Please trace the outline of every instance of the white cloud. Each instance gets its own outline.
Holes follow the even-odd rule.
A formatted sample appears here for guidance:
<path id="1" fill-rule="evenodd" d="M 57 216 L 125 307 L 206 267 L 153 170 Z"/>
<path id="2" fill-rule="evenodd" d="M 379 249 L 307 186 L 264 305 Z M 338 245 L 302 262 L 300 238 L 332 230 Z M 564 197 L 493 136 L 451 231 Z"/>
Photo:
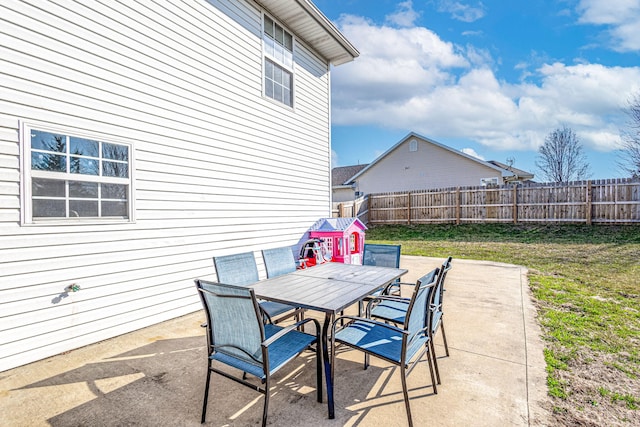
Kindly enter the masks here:
<path id="1" fill-rule="evenodd" d="M 636 0 L 580 0 L 576 10 L 580 14 L 579 23 L 592 25 L 607 26 L 606 34 L 608 34 L 612 47 L 616 50 L 624 52 L 635 51 L 640 51 L 640 1 Z"/>
<path id="2" fill-rule="evenodd" d="M 406 131 L 413 131 L 437 139 L 471 139 L 493 149 L 516 150 L 536 150 L 543 142 L 546 135 L 559 126 L 566 125 L 573 129 L 587 147 L 603 151 L 614 150 L 619 144 L 618 131 L 625 119 L 622 109 L 630 94 L 640 90 L 640 67 L 609 67 L 598 64 L 583 63 L 570 65 L 561 62 L 547 63 L 527 71 L 538 82 L 525 81 L 511 84 L 498 79 L 490 67 L 493 62 L 488 52 L 468 46 L 464 48 L 448 43 L 426 28 L 394 28 L 379 26 L 359 18 L 343 17 L 339 27 L 363 54 L 355 62 L 338 67 L 332 72 L 334 124 L 353 125 L 374 125 Z"/>
<path id="3" fill-rule="evenodd" d="M 465 22 L 473 22 L 485 17 L 485 8 L 482 2 L 478 2 L 476 6 L 471 6 L 458 1 L 446 0 L 440 0 L 438 11 L 450 13 L 453 19 Z"/>
<path id="4" fill-rule="evenodd" d="M 355 61 L 337 68 L 333 76 L 334 98 L 338 103 L 353 101 L 368 105 L 372 102 L 389 103 L 405 102 L 419 93 L 426 93 L 433 88 L 447 82 L 451 77 L 447 70 L 453 68 L 468 67 L 469 63 L 454 45 L 443 41 L 433 32 L 423 27 L 405 28 L 394 28 L 386 26 L 376 26 L 363 18 L 351 16 L 342 16 L 339 22 L 341 30 L 358 48 L 362 55 Z"/>
<path id="5" fill-rule="evenodd" d="M 472 148 L 464 148 L 460 150 L 460 151 L 466 154 L 479 159 L 481 160 L 485 160 L 485 158 L 480 155 Z"/>
<path id="6" fill-rule="evenodd" d="M 396 25 L 400 27 L 412 27 L 420 14 L 413 9 L 412 0 L 408 0 L 398 4 L 395 12 L 387 16 L 386 17 L 386 21 L 392 24 Z"/>

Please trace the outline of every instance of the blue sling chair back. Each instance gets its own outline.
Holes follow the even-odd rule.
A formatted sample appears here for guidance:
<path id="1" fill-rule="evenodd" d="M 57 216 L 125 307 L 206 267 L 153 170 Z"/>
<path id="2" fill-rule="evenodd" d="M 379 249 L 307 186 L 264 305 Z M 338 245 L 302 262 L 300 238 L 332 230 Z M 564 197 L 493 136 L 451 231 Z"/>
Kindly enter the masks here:
<path id="1" fill-rule="evenodd" d="M 230 255 L 213 257 L 218 282 L 223 283 L 240 286 L 246 286 L 254 283 L 259 280 L 258 270 L 253 252 L 247 252 Z M 270 323 L 277 322 L 293 316 L 297 313 L 297 308 L 286 304 L 269 301 L 258 301 L 263 314 Z"/>
<path id="2" fill-rule="evenodd" d="M 308 319 L 285 327 L 263 322 L 263 317 L 253 290 L 250 288 L 200 280 L 195 281 L 206 315 L 208 362 L 201 423 L 205 423 L 208 397 L 212 371 L 264 394 L 264 404 L 262 418 L 262 427 L 266 426 L 271 382 L 272 375 L 305 350 L 313 350 L 316 354 L 316 374 L 317 400 L 322 403 L 322 359 L 319 342 L 320 325 L 316 319 Z M 296 330 L 309 322 L 314 322 L 316 334 L 312 335 Z M 219 364 L 238 369 L 238 376 L 232 374 L 233 370 L 218 368 Z M 260 384 L 246 380 L 247 373 L 257 378 Z"/>
<path id="3" fill-rule="evenodd" d="M 400 324 L 404 322 L 409 300 L 405 298 L 400 298 L 389 296 L 380 296 L 367 305 L 367 316 L 376 319 L 396 324 Z M 452 267 L 452 257 L 448 257 L 441 266 L 433 300 L 430 306 L 432 321 L 431 319 L 432 336 L 435 337 L 438 330 L 441 330 L 446 354 L 448 358 L 449 352 L 444 328 L 443 315 L 443 299 L 445 290 L 444 285 L 447 273 Z M 435 350 L 434 340 L 432 338 L 431 346 L 437 383 L 441 383 Z"/>
<path id="4" fill-rule="evenodd" d="M 262 250 L 262 255 L 266 270 L 267 278 L 277 277 L 278 276 L 296 271 L 297 265 L 291 247 L 277 247 L 279 248 L 266 249 Z M 278 322 L 295 315 L 297 320 L 302 320 L 304 317 L 304 310 L 298 307 L 294 307 L 289 305 L 276 303 L 270 303 L 286 307 L 288 311 L 292 309 L 295 310 L 285 315 L 283 315 L 277 319 Z"/>
<path id="5" fill-rule="evenodd" d="M 427 309 L 432 304 L 438 279 L 439 269 L 437 268 L 419 279 L 415 285 L 405 313 L 404 321 L 398 326 L 358 316 L 341 316 L 332 323 L 332 361 L 331 366 L 335 367 L 335 344 L 345 345 L 365 353 L 365 370 L 368 366 L 368 355 L 377 357 L 400 367 L 402 385 L 406 411 L 409 425 L 413 425 L 407 386 L 407 377 L 426 353 L 434 394 L 438 394 L 430 349 L 430 342 L 432 338 L 431 316 L 432 311 Z M 350 321 L 343 328 L 337 329 L 338 324 L 345 320 Z"/>

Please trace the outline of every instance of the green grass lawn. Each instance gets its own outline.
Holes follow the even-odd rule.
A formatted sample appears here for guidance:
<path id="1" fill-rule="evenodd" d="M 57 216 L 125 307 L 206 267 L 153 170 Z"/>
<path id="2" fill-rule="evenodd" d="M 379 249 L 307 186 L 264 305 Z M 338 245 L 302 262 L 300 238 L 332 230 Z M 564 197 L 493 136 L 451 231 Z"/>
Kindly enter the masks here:
<path id="1" fill-rule="evenodd" d="M 455 269 L 455 258 L 490 260 L 526 266 L 529 270 L 529 279 L 538 310 L 538 317 L 543 330 L 548 377 L 548 391 L 553 403 L 555 421 L 563 425 L 640 425 L 640 226 L 584 226 L 574 225 L 542 226 L 502 224 L 470 224 L 466 225 L 380 226 L 367 230 L 367 242 L 402 244 L 402 254 L 438 257 L 453 256 Z"/>

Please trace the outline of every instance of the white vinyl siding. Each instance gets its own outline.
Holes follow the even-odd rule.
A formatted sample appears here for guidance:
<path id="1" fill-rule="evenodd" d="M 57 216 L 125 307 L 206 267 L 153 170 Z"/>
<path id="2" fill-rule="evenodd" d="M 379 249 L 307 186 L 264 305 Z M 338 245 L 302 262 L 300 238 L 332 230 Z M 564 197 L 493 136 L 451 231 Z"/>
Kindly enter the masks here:
<path id="1" fill-rule="evenodd" d="M 220 0 L 150 3 L 143 1 L 111 2 L 78 2 L 70 9 L 56 2 L 30 1 L 0 2 L 0 190 L 0 371 L 201 309 L 192 279 L 214 278 L 212 256 L 295 244 L 318 218 L 330 216 L 329 64 L 303 43 L 296 43 L 296 109 L 274 108 L 274 102 L 263 97 L 262 13 L 253 2 Z M 20 125 L 23 121 L 84 134 L 97 134 L 107 141 L 126 141 L 136 148 L 132 200 L 135 204 L 135 222 L 21 226 L 20 189 Z M 65 293 L 66 286 L 78 284 L 80 291 Z"/>

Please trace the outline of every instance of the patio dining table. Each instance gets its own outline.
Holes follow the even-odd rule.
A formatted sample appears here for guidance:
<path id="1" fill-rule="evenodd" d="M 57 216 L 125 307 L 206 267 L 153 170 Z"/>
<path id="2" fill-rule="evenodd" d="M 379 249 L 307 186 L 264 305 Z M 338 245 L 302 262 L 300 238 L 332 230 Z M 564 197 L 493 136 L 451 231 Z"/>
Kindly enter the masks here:
<path id="1" fill-rule="evenodd" d="M 329 354 L 328 333 L 331 323 L 337 314 L 376 291 L 383 288 L 406 273 L 406 269 L 336 263 L 326 263 L 257 282 L 251 286 L 254 290 L 256 296 L 262 299 L 284 303 L 311 310 L 324 312 L 325 316 L 321 332 L 321 342 L 326 383 L 329 419 L 333 419 L 335 415 L 332 370 Z"/>

